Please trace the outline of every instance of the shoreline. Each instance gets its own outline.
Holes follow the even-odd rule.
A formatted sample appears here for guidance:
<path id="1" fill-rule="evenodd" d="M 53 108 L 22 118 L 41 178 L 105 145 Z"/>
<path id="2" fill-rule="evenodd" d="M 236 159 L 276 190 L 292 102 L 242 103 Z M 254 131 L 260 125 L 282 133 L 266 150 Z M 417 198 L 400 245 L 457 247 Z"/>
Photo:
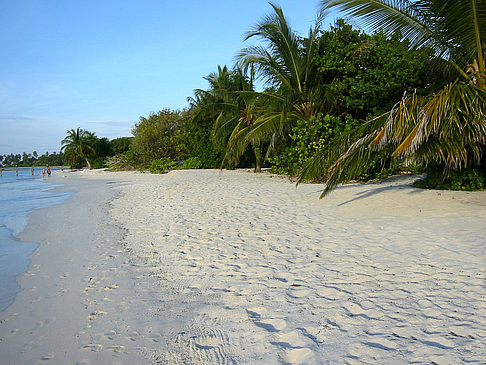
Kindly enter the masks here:
<path id="1" fill-rule="evenodd" d="M 39 242 L 28 271 L 18 278 L 22 288 L 13 305 L 0 314 L 0 358 L 8 364 L 37 363 L 166 363 L 177 364 L 268 363 L 317 364 L 329 362 L 367 363 L 386 362 L 450 363 L 468 361 L 480 363 L 486 355 L 480 344 L 486 342 L 486 252 L 483 223 L 486 206 L 486 194 L 422 190 L 409 187 L 411 177 L 403 177 L 376 184 L 343 186 L 320 201 L 321 185 L 296 185 L 277 176 L 252 174 L 245 171 L 183 170 L 161 175 L 98 172 L 66 173 L 63 190 L 76 191 L 67 202 L 30 213 L 29 224 L 19 238 Z"/>
<path id="2" fill-rule="evenodd" d="M 34 242 L 22 242 L 17 236 L 27 227 L 29 213 L 44 207 L 61 203 L 68 198 L 68 194 L 51 193 L 46 192 L 56 186 L 47 183 L 47 179 L 43 179 L 38 175 L 34 176 L 24 174 L 17 176 L 11 174 L 0 177 L 1 182 L 0 201 L 2 205 L 0 221 L 0 238 L 1 242 L 0 253 L 0 271 L 3 282 L 0 286 L 0 313 L 12 304 L 20 288 L 17 282 L 17 277 L 28 269 L 30 261 L 29 257 L 38 245 Z"/>
<path id="3" fill-rule="evenodd" d="M 95 318 L 94 312 L 90 312 L 90 300 L 86 292 L 90 284 L 89 277 L 97 262 L 104 258 L 99 255 L 111 248 L 110 255 L 117 257 L 115 244 L 120 239 L 120 232 L 106 220 L 106 204 L 114 197 L 114 192 L 102 181 L 84 179 L 82 175 L 68 173 L 50 178 L 53 184 L 61 183 L 65 186 L 52 188 L 56 191 L 73 192 L 72 196 L 63 203 L 36 210 L 30 213 L 27 226 L 17 237 L 22 241 L 38 243 L 38 248 L 29 256 L 30 264 L 28 270 L 16 278 L 22 289 L 17 295 L 13 304 L 1 313 L 0 322 L 0 356 L 4 364 L 67 363 L 108 363 L 113 360 L 112 355 L 97 353 L 95 357 L 86 353 L 91 350 L 90 316 Z M 140 363 L 138 358 L 127 355 L 127 360 L 134 360 L 133 364 Z"/>

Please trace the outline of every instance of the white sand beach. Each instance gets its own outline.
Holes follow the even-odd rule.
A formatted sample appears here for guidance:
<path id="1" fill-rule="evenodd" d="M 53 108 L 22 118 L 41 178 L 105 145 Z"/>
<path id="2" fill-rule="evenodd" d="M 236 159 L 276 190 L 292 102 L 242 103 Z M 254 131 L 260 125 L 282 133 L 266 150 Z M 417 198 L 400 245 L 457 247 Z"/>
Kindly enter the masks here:
<path id="1" fill-rule="evenodd" d="M 97 171 L 57 174 L 51 181 L 65 184 L 64 190 L 77 191 L 66 203 L 35 211 L 20 239 L 41 244 L 31 257 L 30 269 L 17 278 L 22 288 L 13 305 L 0 314 L 0 364 L 394 364 L 486 364 L 486 192 L 461 192 L 422 190 L 410 187 L 413 177 L 405 176 L 374 184 L 343 186 L 324 199 L 318 199 L 323 185 L 306 184 L 297 186 L 283 177 L 239 171 L 185 170 L 157 176 L 135 172 L 112 173 Z"/>

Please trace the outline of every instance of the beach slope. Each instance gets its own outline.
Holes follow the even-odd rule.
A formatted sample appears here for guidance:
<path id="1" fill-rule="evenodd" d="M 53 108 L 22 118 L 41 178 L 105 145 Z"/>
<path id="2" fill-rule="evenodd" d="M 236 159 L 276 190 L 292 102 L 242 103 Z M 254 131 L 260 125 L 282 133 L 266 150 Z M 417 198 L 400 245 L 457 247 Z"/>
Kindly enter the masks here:
<path id="1" fill-rule="evenodd" d="M 65 363 L 255 364 L 388 363 L 481 363 L 486 357 L 486 243 L 485 234 L 486 192 L 476 193 L 420 190 L 410 187 L 413 178 L 405 176 L 374 184 L 344 186 L 320 201 L 321 185 L 296 185 L 280 177 L 243 171 L 188 170 L 159 175 L 95 172 L 65 175 L 65 188 L 78 191 L 67 203 L 34 212 L 21 239 L 40 243 L 28 271 L 18 278 L 23 289 L 12 306 L 0 314 L 0 357 L 6 364 Z"/>

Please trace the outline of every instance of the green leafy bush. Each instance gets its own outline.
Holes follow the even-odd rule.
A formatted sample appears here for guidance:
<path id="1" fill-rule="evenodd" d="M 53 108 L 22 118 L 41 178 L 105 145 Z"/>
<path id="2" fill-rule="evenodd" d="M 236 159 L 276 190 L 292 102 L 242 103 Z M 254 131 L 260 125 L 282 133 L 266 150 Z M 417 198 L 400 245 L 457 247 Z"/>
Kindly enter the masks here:
<path id="1" fill-rule="evenodd" d="M 426 48 L 416 49 L 410 49 L 408 42 L 402 40 L 399 31 L 390 38 L 381 33 L 369 35 L 354 28 L 339 18 L 336 23 L 330 30 L 323 33 L 320 55 L 316 57 L 316 64 L 321 75 L 327 79 L 333 81 L 330 87 L 336 96 L 336 103 L 339 107 L 340 112 L 346 111 L 352 113 L 356 119 L 364 119 L 370 115 L 379 115 L 389 110 L 402 96 L 405 90 L 410 92 L 416 89 L 420 92 L 425 88 L 433 83 L 434 79 L 428 79 L 431 51 Z"/>
<path id="2" fill-rule="evenodd" d="M 447 190 L 454 190 L 471 191 L 484 190 L 486 185 L 486 176 L 483 168 L 479 167 L 468 167 L 463 169 L 451 171 L 448 177 L 445 180 L 443 175 L 444 167 L 442 166 L 434 165 L 427 168 L 427 176 L 421 180 L 417 180 L 414 184 L 415 187 L 430 189 Z"/>
<path id="3" fill-rule="evenodd" d="M 271 171 L 275 173 L 286 174 L 294 176 L 298 173 L 299 169 L 313 157 L 318 152 L 326 148 L 332 140 L 338 135 L 350 129 L 358 123 L 350 117 L 343 119 L 335 116 L 318 114 L 305 121 L 303 120 L 298 121 L 296 126 L 292 128 L 292 131 L 289 136 L 291 141 L 287 147 L 280 153 L 268 159 L 273 165 Z"/>
<path id="4" fill-rule="evenodd" d="M 203 167 L 203 163 L 201 159 L 197 157 L 190 157 L 184 161 L 184 163 L 182 167 L 184 169 L 200 169 Z"/>
<path id="5" fill-rule="evenodd" d="M 92 166 L 93 169 L 99 169 L 105 167 L 106 167 L 105 162 L 105 158 L 103 157 L 98 157 L 93 161 Z"/>
<path id="6" fill-rule="evenodd" d="M 148 168 L 154 159 L 167 158 L 178 159 L 181 153 L 179 136 L 184 125 L 185 120 L 184 113 L 177 110 L 163 109 L 156 113 L 150 114 L 147 118 L 141 117 L 132 130 L 134 137 L 130 144 L 130 148 L 133 152 L 138 164 Z"/>
<path id="7" fill-rule="evenodd" d="M 166 173 L 166 172 L 179 166 L 179 162 L 173 161 L 168 157 L 163 157 L 152 161 L 149 171 L 151 172 L 149 173 Z"/>
<path id="8" fill-rule="evenodd" d="M 105 162 L 107 166 L 110 171 L 128 171 L 135 170 L 135 165 L 134 161 L 133 152 L 129 150 L 123 153 L 120 153 L 114 156 L 107 158 Z"/>

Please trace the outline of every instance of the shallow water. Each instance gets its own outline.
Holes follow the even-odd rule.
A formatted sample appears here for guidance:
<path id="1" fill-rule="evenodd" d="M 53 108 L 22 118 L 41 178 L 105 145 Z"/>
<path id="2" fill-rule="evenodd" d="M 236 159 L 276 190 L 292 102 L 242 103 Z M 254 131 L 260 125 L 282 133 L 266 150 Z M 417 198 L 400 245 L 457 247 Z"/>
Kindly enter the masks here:
<path id="1" fill-rule="evenodd" d="M 16 280 L 16 276 L 27 270 L 29 263 L 29 256 L 37 247 L 37 243 L 27 243 L 19 241 L 16 237 L 25 227 L 28 221 L 27 215 L 34 210 L 61 203 L 69 197 L 71 193 L 47 192 L 57 185 L 48 184 L 48 177 L 42 177 L 41 171 L 35 171 L 33 176 L 30 170 L 20 170 L 17 177 L 15 171 L 3 171 L 0 177 L 0 312 L 12 304 L 20 288 Z"/>

